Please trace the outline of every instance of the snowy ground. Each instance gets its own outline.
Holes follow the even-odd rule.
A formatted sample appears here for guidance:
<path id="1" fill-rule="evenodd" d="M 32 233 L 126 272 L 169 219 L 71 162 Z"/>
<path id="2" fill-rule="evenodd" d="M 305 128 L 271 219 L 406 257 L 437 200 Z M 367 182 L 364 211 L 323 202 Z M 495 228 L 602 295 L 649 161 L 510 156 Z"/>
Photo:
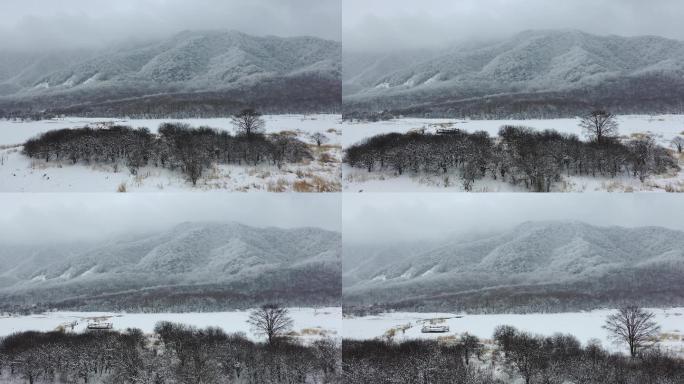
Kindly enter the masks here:
<path id="1" fill-rule="evenodd" d="M 114 329 L 121 330 L 128 328 L 138 328 L 147 333 L 152 333 L 156 323 L 160 321 L 171 321 L 201 327 L 213 326 L 222 328 L 226 332 L 230 333 L 243 332 L 250 338 L 254 340 L 260 340 L 247 323 L 249 311 L 237 311 L 233 312 L 183 313 L 139 313 L 75 312 L 52 312 L 38 315 L 10 317 L 6 316 L 0 316 L 0 337 L 16 332 L 33 330 L 38 331 L 52 331 L 69 324 L 75 322 L 74 332 L 85 331 L 88 322 L 100 319 L 112 322 Z M 296 332 L 295 337 L 305 341 L 323 337 L 339 338 L 342 324 L 341 317 L 341 307 L 329 307 L 327 308 L 289 308 L 290 314 L 294 322 L 293 331 Z"/>
<path id="2" fill-rule="evenodd" d="M 589 312 L 542 314 L 504 314 L 482 315 L 458 315 L 446 313 L 408 313 L 404 312 L 388 313 L 375 316 L 345 317 L 343 321 L 343 337 L 353 339 L 369 339 L 386 337 L 390 332 L 395 335 L 393 339 L 398 341 L 419 338 L 443 338 L 467 332 L 475 335 L 482 339 L 491 339 L 496 325 L 511 325 L 519 329 L 547 336 L 558 332 L 575 335 L 584 344 L 593 339 L 599 340 L 605 348 L 615 351 L 623 351 L 622 346 L 616 345 L 608 338 L 608 334 L 602 327 L 608 314 L 614 312 L 610 310 L 597 310 Z M 656 315 L 656 320 L 661 327 L 661 346 L 673 352 L 684 355 L 684 308 L 672 308 L 670 309 L 651 309 Z M 421 333 L 422 324 L 430 322 L 451 327 L 449 333 Z"/>
<path id="3" fill-rule="evenodd" d="M 205 172 L 195 188 L 182 173 L 152 166 L 140 168 L 138 175 L 132 175 L 124 166 L 75 164 L 51 162 L 28 158 L 22 155 L 20 144 L 29 138 L 48 130 L 98 125 L 109 122 L 137 127 L 146 127 L 155 132 L 162 122 L 180 121 L 195 126 L 205 126 L 232 131 L 233 127 L 229 118 L 172 120 L 168 119 L 137 120 L 84 118 L 67 118 L 30 122 L 16 122 L 0 119 L 0 192 L 112 192 L 121 190 L 141 192 L 178 191 L 209 191 L 328 192 L 341 190 L 341 171 L 340 167 L 341 151 L 341 121 L 339 115 L 280 115 L 264 117 L 268 133 L 287 131 L 295 132 L 298 138 L 306 142 L 310 142 L 309 134 L 323 132 L 331 141 L 319 148 L 312 144 L 311 147 L 315 160 L 298 164 L 288 164 L 279 169 L 275 166 L 262 164 L 257 166 L 215 165 Z"/>
<path id="4" fill-rule="evenodd" d="M 496 136 L 500 127 L 504 125 L 523 125 L 538 129 L 552 129 L 566 133 L 572 133 L 582 137 L 582 133 L 578 125 L 580 119 L 516 120 L 475 120 L 408 118 L 377 122 L 344 122 L 342 144 L 346 147 L 380 133 L 398 132 L 403 133 L 411 130 L 424 129 L 430 133 L 442 128 L 458 128 L 469 132 L 486 131 L 492 136 Z M 343 166 L 343 191 L 350 192 L 444 192 L 464 191 L 457 171 L 444 175 L 436 175 L 424 174 L 414 175 L 408 172 L 400 176 L 390 170 L 369 172 L 365 170 Z M 649 178 L 643 183 L 632 177 L 601 178 L 566 176 L 552 187 L 552 192 L 587 192 L 598 191 L 621 192 L 644 191 L 669 191 L 684 192 L 684 171 L 677 174 L 657 175 Z M 677 136 L 684 136 L 684 115 L 666 115 L 658 116 L 636 115 L 618 116 L 620 134 L 626 137 L 646 133 L 652 135 L 661 146 L 669 147 L 672 139 Z M 527 192 L 524 188 L 489 178 L 475 181 L 473 188 L 473 192 Z M 684 158 L 679 158 L 680 167 L 684 168 Z"/>

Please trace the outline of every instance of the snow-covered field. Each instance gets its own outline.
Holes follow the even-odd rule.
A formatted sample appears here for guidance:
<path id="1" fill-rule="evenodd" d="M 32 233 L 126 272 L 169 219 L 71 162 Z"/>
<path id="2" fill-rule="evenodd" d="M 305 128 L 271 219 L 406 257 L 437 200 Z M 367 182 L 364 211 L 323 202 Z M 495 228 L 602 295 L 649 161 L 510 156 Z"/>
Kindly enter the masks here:
<path id="1" fill-rule="evenodd" d="M 229 312 L 183 313 L 119 313 L 97 312 L 55 312 L 26 316 L 0 316 L 0 337 L 16 332 L 33 330 L 38 331 L 52 331 L 68 325 L 75 322 L 74 331 L 79 332 L 84 331 L 88 323 L 97 319 L 105 319 L 113 324 L 113 329 L 122 330 L 129 328 L 137 328 L 146 333 L 152 333 L 156 323 L 160 321 L 171 321 L 191 325 L 202 328 L 210 326 L 222 328 L 225 332 L 232 333 L 241 332 L 254 340 L 260 340 L 247 323 L 249 311 Z M 305 341 L 322 337 L 341 338 L 342 315 L 340 307 L 328 307 L 326 308 L 289 308 L 290 315 L 294 322 L 293 329 L 297 337 Z"/>
<path id="2" fill-rule="evenodd" d="M 325 133 L 330 142 L 320 148 L 310 145 L 316 160 L 299 164 L 288 164 L 279 169 L 273 165 L 242 166 L 227 164 L 217 164 L 205 172 L 194 188 L 182 173 L 150 166 L 141 168 L 137 175 L 133 175 L 123 166 L 95 164 L 71 164 L 30 159 L 21 154 L 21 143 L 38 134 L 49 130 L 97 125 L 110 122 L 135 127 L 146 127 L 155 132 L 162 122 L 184 122 L 196 127 L 205 126 L 233 132 L 233 126 L 229 118 L 202 119 L 136 119 L 86 118 L 70 117 L 43 121 L 23 122 L 0 120 L 0 192 L 113 192 L 124 188 L 126 192 L 193 191 L 267 191 L 274 192 L 297 191 L 337 191 L 341 189 L 341 117 L 337 115 L 273 115 L 264 117 L 267 133 L 287 131 L 295 132 L 300 140 L 311 144 L 309 135 L 318 132 Z"/>
<path id="3" fill-rule="evenodd" d="M 458 128 L 469 132 L 484 131 L 495 137 L 502 125 L 522 125 L 541 130 L 550 129 L 565 133 L 571 133 L 582 137 L 582 132 L 578 124 L 579 118 L 536 120 L 471 120 L 449 119 L 405 118 L 396 120 L 373 122 L 344 122 L 342 127 L 343 133 L 342 143 L 344 148 L 377 134 L 395 132 L 402 133 L 417 129 L 424 129 L 429 133 L 441 128 Z M 349 192 L 451 192 L 463 190 L 458 172 L 436 175 L 420 174 L 415 176 L 409 172 L 399 175 L 390 170 L 369 172 L 344 165 L 342 169 L 343 177 L 343 190 Z M 615 178 L 563 176 L 563 181 L 552 186 L 552 192 L 631 191 L 684 191 L 684 171 L 677 174 L 669 174 L 652 176 L 642 183 L 637 179 L 624 176 Z M 627 137 L 638 134 L 650 134 L 662 146 L 669 147 L 673 138 L 677 136 L 684 136 L 684 115 L 663 115 L 659 116 L 637 115 L 618 116 L 619 132 L 621 136 Z M 486 178 L 474 182 L 473 192 L 527 192 L 521 187 L 512 185 L 503 181 Z M 684 168 L 684 159 L 680 158 L 680 167 Z"/>
<path id="4" fill-rule="evenodd" d="M 541 314 L 503 314 L 481 315 L 459 315 L 447 313 L 411 313 L 403 312 L 387 313 L 375 316 L 345 317 L 343 321 L 343 337 L 353 339 L 369 339 L 386 337 L 390 333 L 394 333 L 393 339 L 398 341 L 419 338 L 441 338 L 466 332 L 477 336 L 482 339 L 491 339 L 497 325 L 510 325 L 522 330 L 547 336 L 558 333 L 572 334 L 585 344 L 593 339 L 599 340 L 605 348 L 615 351 L 622 351 L 623 347 L 615 344 L 609 339 L 608 334 L 602 327 L 608 314 L 614 312 L 610 310 L 596 310 L 588 312 Z M 678 354 L 684 354 L 684 308 L 671 308 L 669 309 L 650 309 L 656 314 L 655 319 L 661 327 L 661 346 Z M 421 333 L 422 324 L 431 322 L 442 325 L 447 325 L 451 328 L 449 333 Z"/>

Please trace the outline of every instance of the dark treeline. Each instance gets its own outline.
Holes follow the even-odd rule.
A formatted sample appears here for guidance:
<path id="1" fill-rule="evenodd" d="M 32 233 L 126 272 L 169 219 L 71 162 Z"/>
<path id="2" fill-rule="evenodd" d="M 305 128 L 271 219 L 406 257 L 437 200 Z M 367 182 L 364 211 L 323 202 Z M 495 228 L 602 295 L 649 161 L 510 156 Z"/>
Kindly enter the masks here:
<path id="1" fill-rule="evenodd" d="M 228 311 L 252 308 L 275 300 L 288 306 L 297 307 L 341 306 L 340 294 L 342 287 L 339 268 L 316 264 L 294 269 L 279 271 L 264 271 L 255 277 L 228 282 L 211 284 L 170 285 L 165 280 L 154 280 L 147 275 L 118 276 L 113 280 L 98 283 L 112 291 L 93 291 L 93 287 L 81 286 L 50 287 L 46 290 L 40 290 L 10 294 L 0 295 L 0 312 L 26 315 L 56 310 L 75 311 L 121 311 L 141 313 L 186 312 L 211 312 Z M 134 286 L 134 281 L 143 281 L 149 284 L 157 281 L 159 286 L 151 288 Z"/>
<path id="2" fill-rule="evenodd" d="M 12 382 L 41 383 L 190 383 L 197 384 L 226 383 L 236 384 L 327 383 L 341 383 L 340 347 L 337 342 L 322 339 L 307 346 L 285 340 L 272 344 L 255 343 L 238 334 L 227 334 L 217 328 L 200 329 L 180 324 L 161 322 L 156 325 L 154 335 L 148 337 L 139 330 L 130 329 L 124 332 L 110 331 L 98 331 L 82 333 L 46 332 L 28 332 L 16 333 L 0 340 L 0 378 L 9 378 Z"/>
<path id="3" fill-rule="evenodd" d="M 157 135 L 144 128 L 133 129 L 126 126 L 114 126 L 103 129 L 85 128 L 55 130 L 46 132 L 35 138 L 28 140 L 24 145 L 24 154 L 30 157 L 43 159 L 49 161 L 93 162 L 115 164 L 123 163 L 135 175 L 141 166 L 149 165 L 180 170 L 195 184 L 203 172 L 212 163 L 231 164 L 251 164 L 268 163 L 280 166 L 285 163 L 293 163 L 313 158 L 306 143 L 284 134 L 265 135 L 260 133 L 255 133 L 232 135 L 228 132 L 205 127 L 193 128 L 183 123 L 165 123 L 160 126 Z"/>
<path id="4" fill-rule="evenodd" d="M 344 382 L 355 384 L 396 383 L 447 384 L 501 384 L 515 382 L 520 379 L 527 384 L 543 383 L 548 384 L 578 383 L 587 384 L 672 384 L 684 382 L 684 361 L 655 349 L 645 351 L 635 358 L 620 354 L 608 352 L 595 342 L 584 346 L 573 336 L 559 334 L 549 337 L 535 336 L 508 326 L 499 326 L 493 336 L 494 346 L 484 345 L 477 337 L 465 334 L 455 341 L 416 340 L 399 343 L 377 340 L 357 341 L 344 339 L 342 348 Z"/>
<path id="5" fill-rule="evenodd" d="M 366 169 L 370 172 L 374 170 L 392 170 L 399 174 L 409 171 L 413 172 L 446 173 L 452 170 L 458 171 L 465 191 L 471 190 L 475 181 L 487 176 L 517 185 L 523 185 L 531 191 L 548 192 L 554 182 L 559 181 L 562 175 L 599 176 L 615 177 L 619 175 L 627 175 L 644 180 L 650 175 L 663 173 L 670 169 L 678 169 L 676 162 L 666 149 L 657 145 L 653 139 L 647 136 L 621 141 L 616 138 L 606 138 L 602 140 L 582 141 L 575 135 L 563 134 L 553 130 L 537 131 L 531 128 L 515 126 L 503 126 L 495 139 L 484 132 L 469 133 L 459 130 L 453 130 L 440 134 L 418 132 L 381 134 L 369 138 L 363 142 L 349 147 L 345 154 L 345 161 L 351 166 Z"/>
<path id="6" fill-rule="evenodd" d="M 216 91 L 194 92 L 185 92 L 173 89 L 162 90 L 155 88 L 148 89 L 137 83 L 130 89 L 114 89 L 61 94 L 57 96 L 51 94 L 19 99 L 0 99 L 0 117 L 9 118 L 38 120 L 63 115 L 87 117 L 144 118 L 198 118 L 229 117 L 250 106 L 258 105 L 262 113 L 270 114 L 341 113 L 341 84 L 339 80 L 323 77 L 302 75 L 276 79 L 268 79 L 250 87 Z"/>
<path id="7" fill-rule="evenodd" d="M 635 114 L 682 114 L 684 110 L 684 95 L 682 91 L 684 84 L 681 78 L 654 75 L 645 77 L 623 79 L 615 82 L 611 81 L 592 87 L 554 92 L 514 93 L 480 96 L 479 92 L 462 94 L 447 94 L 440 96 L 429 94 L 423 100 L 415 93 L 403 94 L 377 98 L 356 100 L 349 98 L 344 100 L 343 118 L 347 119 L 376 120 L 388 115 L 412 117 L 490 119 L 538 119 L 571 118 L 581 115 L 588 109 L 598 106 L 622 115 Z M 381 113 L 375 111 L 386 111 Z"/>
<path id="8" fill-rule="evenodd" d="M 466 312 L 472 314 L 513 313 L 550 313 L 588 311 L 597 309 L 617 307 L 627 301 L 646 307 L 675 307 L 684 305 L 684 281 L 681 269 L 668 264 L 660 267 L 646 267 L 616 271 L 598 278 L 579 279 L 575 281 L 540 284 L 506 284 L 501 276 L 480 274 L 466 276 L 462 274 L 454 277 L 454 283 L 442 282 L 424 292 L 417 289 L 415 285 L 395 286 L 382 290 L 347 290 L 343 296 L 344 313 L 358 316 L 395 311 L 424 312 Z M 489 287 L 483 288 L 474 285 L 473 281 L 482 281 Z M 437 291 L 441 294 L 430 294 Z M 422 287 L 430 287 L 427 283 Z"/>

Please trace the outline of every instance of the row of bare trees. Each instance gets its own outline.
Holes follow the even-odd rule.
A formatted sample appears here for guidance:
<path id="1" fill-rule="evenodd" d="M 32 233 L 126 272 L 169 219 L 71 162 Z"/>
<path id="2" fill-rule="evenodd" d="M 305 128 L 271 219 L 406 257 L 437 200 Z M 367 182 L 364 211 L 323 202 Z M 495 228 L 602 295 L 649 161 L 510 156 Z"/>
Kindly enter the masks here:
<path id="1" fill-rule="evenodd" d="M 390 170 L 400 175 L 407 171 L 418 173 L 446 174 L 450 171 L 457 171 L 465 191 L 471 191 L 475 181 L 488 176 L 537 192 L 548 192 L 554 182 L 560 181 L 563 175 L 615 177 L 621 175 L 636 177 L 643 181 L 652 174 L 660 174 L 672 169 L 678 169 L 677 161 L 665 148 L 658 146 L 652 137 L 646 136 L 623 140 L 616 138 L 617 125 L 612 115 L 599 110 L 582 120 L 581 124 L 589 137 L 590 141 L 582 141 L 575 135 L 563 134 L 553 130 L 538 131 L 532 128 L 516 126 L 503 126 L 494 139 L 485 132 L 468 133 L 460 130 L 450 130 L 435 134 L 418 131 L 403 134 L 393 133 L 376 135 L 346 149 L 345 160 L 350 166 L 369 170 Z"/>
<path id="2" fill-rule="evenodd" d="M 207 127 L 192 128 L 186 123 L 165 123 L 160 126 L 157 135 L 144 128 L 135 129 L 124 126 L 114 126 L 103 129 L 85 128 L 52 130 L 25 142 L 23 150 L 25 155 L 47 161 L 68 161 L 72 163 L 107 163 L 117 167 L 123 163 L 132 174 L 136 174 L 140 168 L 149 164 L 182 171 L 195 186 L 202 174 L 212 163 L 227 164 L 250 164 L 269 163 L 279 167 L 286 163 L 294 163 L 313 158 L 307 144 L 287 134 L 264 135 L 264 121 L 256 111 L 246 110 L 233 117 L 236 135 Z"/>
<path id="3" fill-rule="evenodd" d="M 0 377 L 14 382 L 41 383 L 191 383 L 195 384 L 226 383 L 274 384 L 287 383 L 340 383 L 341 367 L 339 342 L 322 339 L 306 345 L 281 340 L 277 343 L 266 344 L 253 342 L 239 334 L 227 334 L 217 328 L 200 329 L 182 324 L 162 322 L 156 325 L 154 335 L 148 338 L 138 330 L 130 329 L 124 332 L 89 332 L 80 334 L 56 332 L 22 332 L 0 339 Z"/>
<path id="4" fill-rule="evenodd" d="M 652 347 L 658 328 L 652 313 L 633 306 L 627 306 L 610 315 L 606 322 L 606 328 L 616 341 L 629 344 L 631 356 L 608 352 L 597 342 L 591 342 L 584 346 L 572 335 L 557 334 L 549 337 L 534 335 L 506 325 L 497 327 L 492 338 L 494 346 L 488 349 L 477 337 L 465 333 L 454 341 L 414 340 L 398 343 L 379 340 L 356 341 L 347 339 L 343 343 L 343 370 L 345 382 L 359 384 L 386 382 L 446 384 L 461 383 L 501 383 L 516 382 L 521 378 L 526 384 L 539 383 L 633 384 L 642 383 L 678 383 L 684 381 L 684 361 Z"/>

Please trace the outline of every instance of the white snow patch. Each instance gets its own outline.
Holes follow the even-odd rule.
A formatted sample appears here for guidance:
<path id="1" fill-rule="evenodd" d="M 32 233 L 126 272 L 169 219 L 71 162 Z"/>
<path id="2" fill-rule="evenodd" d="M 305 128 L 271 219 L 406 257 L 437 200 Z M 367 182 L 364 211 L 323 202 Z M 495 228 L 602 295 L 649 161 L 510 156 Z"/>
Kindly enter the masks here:
<path id="1" fill-rule="evenodd" d="M 405 279 L 410 279 L 412 276 L 413 272 L 412 268 L 410 268 L 404 272 L 400 277 L 400 278 Z"/>
<path id="2" fill-rule="evenodd" d="M 437 73 L 424 82 L 424 84 L 431 84 L 436 82 L 439 81 L 441 74 L 442 73 Z"/>
<path id="3" fill-rule="evenodd" d="M 69 267 L 71 268 L 68 269 L 59 276 L 58 278 L 63 279 L 70 279 L 72 276 L 73 272 L 73 268 Z"/>
<path id="4" fill-rule="evenodd" d="M 99 74 L 100 73 L 97 73 L 95 74 L 83 82 L 83 84 L 89 84 L 94 82 L 98 80 Z"/>
<path id="5" fill-rule="evenodd" d="M 420 275 L 422 276 L 420 277 L 425 276 L 429 276 L 435 274 L 437 270 L 438 266 L 439 265 L 436 265 L 434 266 Z"/>
<path id="6" fill-rule="evenodd" d="M 80 276 L 87 276 L 96 273 L 98 266 L 96 265 L 81 274 Z"/>

